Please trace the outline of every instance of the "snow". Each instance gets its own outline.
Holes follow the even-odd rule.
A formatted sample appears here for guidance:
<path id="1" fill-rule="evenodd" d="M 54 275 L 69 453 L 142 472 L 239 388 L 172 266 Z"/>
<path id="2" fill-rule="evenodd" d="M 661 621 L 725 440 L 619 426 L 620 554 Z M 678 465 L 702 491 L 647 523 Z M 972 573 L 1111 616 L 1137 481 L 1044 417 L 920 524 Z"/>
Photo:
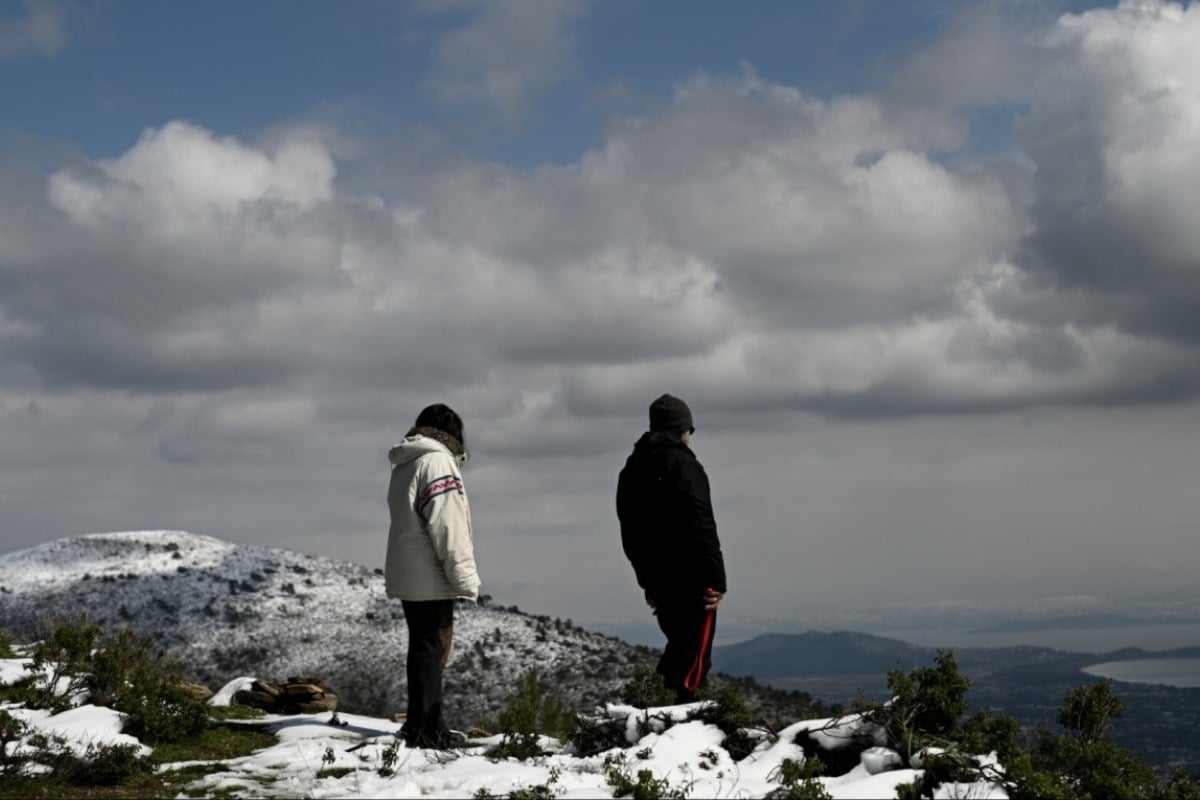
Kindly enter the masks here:
<path id="1" fill-rule="evenodd" d="M 232 702 L 234 695 L 239 691 L 246 690 L 250 690 L 256 679 L 253 677 L 239 677 L 229 682 L 215 693 L 209 700 L 209 705 L 220 706 L 229 706 Z"/>
<path id="2" fill-rule="evenodd" d="M 38 734 L 60 737 L 78 755 L 83 755 L 91 744 L 95 746 L 130 745 L 136 747 L 140 755 L 148 755 L 152 749 L 141 743 L 134 737 L 121 732 L 124 715 L 109 708 L 90 705 L 84 705 L 52 715 L 45 711 L 15 707 L 4 707 L 9 714 L 25 723 L 29 728 L 27 735 Z"/>
<path id="3" fill-rule="evenodd" d="M 292 551 L 229 543 L 201 535 L 167 530 L 94 534 L 55 541 L 22 551 L 0 554 L 0 615 L 9 630 L 32 637 L 42 616 L 86 611 L 105 628 L 125 625 L 156 638 L 198 681 L 219 685 L 235 675 L 255 674 L 272 681 L 295 675 L 319 675 L 336 694 L 345 710 L 390 717 L 405 703 L 404 661 L 408 635 L 399 602 L 386 598 L 382 575 L 368 567 Z M 627 643 L 549 619 L 498 608 L 463 604 L 458 607 L 448 676 L 479 691 L 450 693 L 445 713 L 465 726 L 500 713 L 496 704 L 531 667 L 555 678 L 570 703 L 584 707 L 606 702 L 645 655 Z"/>
<path id="4" fill-rule="evenodd" d="M 720 746 L 726 736 L 712 724 L 690 718 L 704 703 L 648 709 L 612 703 L 603 709 L 604 716 L 624 725 L 628 744 L 591 757 L 578 757 L 552 739 L 542 739 L 552 754 L 524 761 L 488 758 L 487 749 L 503 740 L 500 735 L 472 742 L 465 748 L 446 752 L 406 748 L 395 739 L 396 722 L 364 715 L 338 713 L 342 725 L 331 725 L 329 714 L 268 715 L 258 720 L 228 723 L 267 727 L 277 742 L 248 756 L 223 760 L 220 769 L 187 785 L 186 792 L 249 797 L 373 798 L 461 798 L 484 792 L 499 796 L 543 785 L 565 800 L 614 796 L 609 771 L 617 770 L 636 782 L 639 771 L 646 770 L 668 783 L 663 793 L 679 791 L 690 797 L 761 798 L 779 788 L 778 771 L 785 760 L 804 761 L 803 749 L 794 741 L 797 733 L 823 730 L 835 744 L 863 725 L 862 719 L 801 721 L 783 730 L 778 737 L 763 737 L 755 751 L 738 763 Z M 122 715 L 109 709 L 86 704 L 55 715 L 10 704 L 4 708 L 30 726 L 27 735 L 40 732 L 61 737 L 79 754 L 91 744 L 134 744 L 145 754 L 151 749 L 121 731 Z M 833 798 L 892 798 L 898 786 L 919 778 L 921 770 L 903 768 L 901 755 L 882 746 L 864 751 L 860 764 L 845 776 L 818 778 Z M 937 797 L 1005 798 L 1005 793 L 994 784 L 979 783 L 942 786 Z M 220 689 L 209 702 L 220 706 L 255 679 L 241 676 Z M 26 676 L 23 658 L 3 662 L 4 683 Z M 187 765 L 176 763 L 160 766 L 162 772 Z M 384 768 L 394 755 L 390 773 Z"/>
<path id="5" fill-rule="evenodd" d="M 276 743 L 250 755 L 221 761 L 221 768 L 187 785 L 185 794 L 317 798 L 470 797 L 481 791 L 498 797 L 540 786 L 560 798 L 613 797 L 610 773 L 618 772 L 635 782 L 642 769 L 667 782 L 662 793 L 681 792 L 690 797 L 761 798 L 780 788 L 780 765 L 805 759 L 796 737 L 810 736 L 828 750 L 875 738 L 854 769 L 843 775 L 817 778 L 833 798 L 894 798 L 897 787 L 921 776 L 920 763 L 906 765 L 875 728 L 858 715 L 799 721 L 770 736 L 761 731 L 755 751 L 738 762 L 722 745 L 726 737 L 715 725 L 693 718 L 703 703 L 644 709 L 611 701 L 596 709 L 625 735 L 622 745 L 586 758 L 544 736 L 540 744 L 551 754 L 525 761 L 489 758 L 486 754 L 502 737 L 483 738 L 450 753 L 405 748 L 394 736 L 399 725 L 386 714 L 337 712 L 342 725 L 330 725 L 330 714 L 277 715 L 233 724 L 267 726 Z M 219 648 L 255 647 L 254 668 L 229 668 L 233 675 L 209 702 L 228 706 L 237 690 L 249 688 L 259 668 L 266 680 L 289 674 L 327 674 L 339 663 L 360 658 L 362 671 L 378 683 L 403 663 L 404 625 L 389 614 L 379 576 L 367 569 L 288 551 L 253 548 L 177 531 L 146 531 L 79 537 L 0 556 L 0 608 L 11 620 L 44 609 L 49 597 L 69 608 L 86 602 L 92 613 L 121 610 L 130 620 L 151 621 L 176 636 L 176 653 L 197 663 Z M 615 640 L 498 609 L 469 607 L 456 619 L 453 673 L 476 690 L 453 695 L 485 694 L 486 684 L 509 685 L 531 664 L 553 671 L 587 674 L 594 685 L 603 666 L 619 677 L 631 662 L 609 662 L 627 646 Z M 122 731 L 122 714 L 77 698 L 75 707 L 56 715 L 10 703 L 0 707 L 27 724 L 26 737 L 9 748 L 27 747 L 30 734 L 59 736 L 77 753 L 91 745 L 134 744 L 145 754 L 151 749 Z M 1005 798 L 998 786 L 982 782 L 940 787 L 938 797 Z M 0 685 L 28 679 L 27 658 L 0 659 Z M 468 673 L 475 647 L 484 647 L 491 660 Z M 187 765 L 161 765 L 163 771 Z"/>
<path id="6" fill-rule="evenodd" d="M 24 659 L 0 659 L 0 685 L 12 685 L 31 674 L 24 666 L 29 662 Z"/>

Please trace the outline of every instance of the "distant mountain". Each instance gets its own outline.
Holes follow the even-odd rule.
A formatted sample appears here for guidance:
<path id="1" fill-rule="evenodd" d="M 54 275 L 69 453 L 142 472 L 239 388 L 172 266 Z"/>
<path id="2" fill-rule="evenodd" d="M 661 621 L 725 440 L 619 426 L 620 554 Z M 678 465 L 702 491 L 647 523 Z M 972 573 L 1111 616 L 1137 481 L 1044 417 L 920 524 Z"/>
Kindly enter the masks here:
<path id="1" fill-rule="evenodd" d="M 1166 625 L 1194 625 L 1200 622 L 1200 618 L 1188 616 L 1175 618 L 1146 618 L 1114 613 L 1094 613 L 1092 614 L 1078 614 L 1031 620 L 1025 619 L 1007 621 L 966 631 L 972 634 L 1019 633 L 1054 630 L 1073 629 L 1100 629 L 1134 627 L 1160 627 Z"/>
<path id="2" fill-rule="evenodd" d="M 318 675 L 338 695 L 341 710 L 387 717 L 405 709 L 407 632 L 400 602 L 385 598 L 382 573 L 359 565 L 280 549 L 234 544 L 177 530 L 94 534 L 66 539 L 0 556 L 0 625 L 19 640 L 35 638 L 40 620 L 54 613 L 85 611 L 105 627 L 123 624 L 155 639 L 186 664 L 189 676 L 215 688 L 242 675 L 278 680 L 297 675 Z M 496 717 L 521 676 L 534 667 L 577 709 L 612 701 L 638 665 L 655 663 L 657 652 L 580 628 L 565 620 L 466 603 L 458 606 L 451 659 L 446 674 L 447 719 L 464 726 Z M 751 687 L 752 703 L 793 710 L 798 717 L 807 700 L 778 690 Z"/>
<path id="3" fill-rule="evenodd" d="M 713 647 L 714 668 L 732 675 L 751 675 L 761 680 L 780 677 L 808 677 L 868 673 L 885 676 L 889 669 L 898 668 L 909 671 L 915 667 L 931 663 L 936 651 L 894 639 L 861 633 L 843 632 L 824 633 L 812 631 L 802 634 L 765 634 L 745 642 Z"/>
<path id="4" fill-rule="evenodd" d="M 779 689 L 800 690 L 830 703 L 846 703 L 860 694 L 874 701 L 888 698 L 887 671 L 894 668 L 909 674 L 915 667 L 932 666 L 938 649 L 916 646 L 896 639 L 851 632 L 809 632 L 801 634 L 768 634 L 743 642 L 714 648 L 713 668 L 732 675 L 747 675 Z M 1021 646 L 997 648 L 952 648 L 960 671 L 973 682 L 967 698 L 972 708 L 1011 715 L 1028 729 L 1055 725 L 1056 713 L 1066 695 L 1078 686 L 1096 681 L 1082 669 L 1096 663 L 1151 658 L 1200 658 L 1200 648 L 1193 647 L 1153 653 L 1133 647 L 1100 654 L 1078 653 L 1043 647 Z M 1200 746 L 1200 689 L 1120 682 L 1117 689 L 1126 711 L 1113 725 L 1117 742 L 1167 773 L 1176 768 L 1194 769 Z"/>
<path id="5" fill-rule="evenodd" d="M 888 671 L 895 668 L 908 673 L 916 667 L 933 665 L 939 648 L 914 645 L 901 640 L 850 631 L 828 632 L 809 631 L 801 634 L 764 634 L 744 642 L 713 647 L 713 668 L 735 676 L 752 676 L 761 681 L 782 686 L 796 685 L 806 679 L 849 678 L 868 675 L 883 686 Z M 1099 654 L 1067 651 L 1044 647 L 1023 645 L 1019 646 L 978 648 L 952 648 L 958 665 L 968 675 L 989 675 L 1062 669 L 1077 670 L 1086 664 L 1152 658 L 1200 658 L 1200 646 L 1152 653 L 1139 648 L 1126 648 Z"/>

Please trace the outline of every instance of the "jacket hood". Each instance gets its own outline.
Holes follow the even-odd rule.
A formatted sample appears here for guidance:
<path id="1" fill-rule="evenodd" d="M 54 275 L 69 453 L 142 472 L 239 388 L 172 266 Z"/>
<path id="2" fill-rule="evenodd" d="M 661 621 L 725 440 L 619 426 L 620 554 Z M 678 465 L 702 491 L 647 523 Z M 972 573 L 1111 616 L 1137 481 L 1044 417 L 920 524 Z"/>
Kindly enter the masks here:
<path id="1" fill-rule="evenodd" d="M 449 448 L 433 438 L 419 434 L 410 434 L 389 450 L 389 461 L 395 466 L 408 463 L 430 452 L 443 452 L 454 457 Z"/>

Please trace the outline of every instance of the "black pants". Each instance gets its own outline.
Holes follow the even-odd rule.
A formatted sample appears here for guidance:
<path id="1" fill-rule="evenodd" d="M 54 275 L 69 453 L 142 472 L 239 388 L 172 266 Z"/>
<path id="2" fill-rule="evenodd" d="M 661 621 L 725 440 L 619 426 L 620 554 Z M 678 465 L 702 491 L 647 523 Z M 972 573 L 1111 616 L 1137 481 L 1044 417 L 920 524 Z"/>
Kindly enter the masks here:
<path id="1" fill-rule="evenodd" d="M 450 654 L 453 636 L 454 600 L 418 601 L 402 600 L 409 637 L 406 666 L 407 671 L 408 706 L 402 731 L 407 743 L 425 746 L 444 738 L 446 727 L 443 717 L 443 671 Z"/>
<path id="2" fill-rule="evenodd" d="M 702 600 L 682 602 L 659 602 L 656 608 L 656 614 L 659 626 L 667 638 L 666 646 L 657 666 L 657 672 L 663 676 L 666 687 L 675 692 L 677 704 L 694 700 L 695 691 L 687 689 L 683 682 L 699 656 L 702 664 L 700 686 L 704 685 L 706 677 L 711 667 L 711 655 L 712 637 L 705 640 L 704 631 L 707 614 Z M 715 631 L 715 610 L 713 623 Z"/>

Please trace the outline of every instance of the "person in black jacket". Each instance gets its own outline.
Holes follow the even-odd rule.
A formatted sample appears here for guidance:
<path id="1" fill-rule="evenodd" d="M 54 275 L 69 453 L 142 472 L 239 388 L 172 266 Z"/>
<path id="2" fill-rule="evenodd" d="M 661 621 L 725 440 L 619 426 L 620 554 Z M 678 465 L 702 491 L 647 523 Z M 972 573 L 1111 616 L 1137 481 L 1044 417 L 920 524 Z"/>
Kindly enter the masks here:
<path id="1" fill-rule="evenodd" d="M 679 703 L 689 702 L 711 668 L 711 644 L 716 611 L 727 589 L 723 558 L 712 509 L 707 475 L 688 444 L 695 431 L 690 410 L 684 401 L 665 393 L 649 407 L 650 430 L 640 437 L 619 475 L 616 502 L 624 551 L 668 641 L 656 669 Z"/>

